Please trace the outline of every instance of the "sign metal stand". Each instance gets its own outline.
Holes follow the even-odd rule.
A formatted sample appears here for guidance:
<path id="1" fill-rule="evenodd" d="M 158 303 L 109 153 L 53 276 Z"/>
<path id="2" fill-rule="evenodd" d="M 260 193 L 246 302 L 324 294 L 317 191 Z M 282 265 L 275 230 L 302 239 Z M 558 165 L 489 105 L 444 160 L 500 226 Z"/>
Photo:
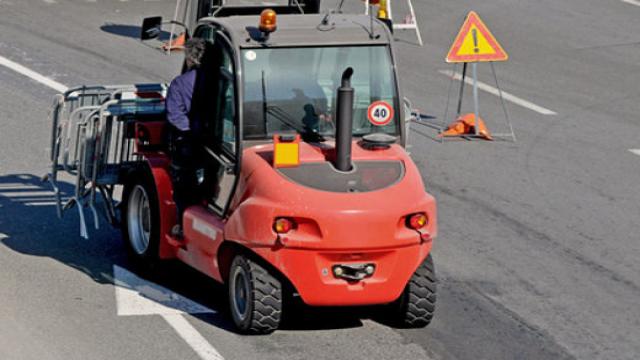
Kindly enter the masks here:
<path id="1" fill-rule="evenodd" d="M 451 82 L 447 96 L 447 103 L 440 133 L 442 135 L 446 126 L 452 85 L 454 80 L 460 80 L 460 87 L 455 118 L 455 122 L 461 117 L 464 87 L 467 82 L 467 65 L 471 62 L 473 96 L 474 116 L 474 133 L 469 133 L 454 135 L 440 136 L 443 142 L 445 137 L 480 138 L 486 139 L 486 135 L 480 134 L 480 119 L 478 85 L 478 62 L 489 62 L 505 117 L 506 126 L 510 129 L 508 133 L 491 134 L 491 136 L 499 138 L 511 138 L 515 143 L 516 139 L 501 89 L 499 85 L 493 61 L 506 61 L 509 57 L 476 13 L 472 11 L 467 16 L 446 58 L 447 62 L 455 64 L 451 75 Z M 457 72 L 457 63 L 463 63 L 462 73 L 460 77 Z"/>

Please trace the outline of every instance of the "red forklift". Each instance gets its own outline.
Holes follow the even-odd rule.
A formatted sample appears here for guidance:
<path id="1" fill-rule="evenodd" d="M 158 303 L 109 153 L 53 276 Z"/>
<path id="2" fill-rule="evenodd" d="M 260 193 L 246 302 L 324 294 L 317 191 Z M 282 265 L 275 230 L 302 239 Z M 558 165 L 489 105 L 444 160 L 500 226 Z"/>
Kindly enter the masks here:
<path id="1" fill-rule="evenodd" d="M 201 18 L 192 36 L 204 39 L 215 56 L 202 65 L 210 69 L 210 105 L 202 131 L 203 139 L 201 165 L 197 171 L 199 202 L 183 211 L 183 236 L 175 239 L 170 231 L 177 222 L 166 137 L 165 84 L 77 87 L 57 96 L 54 106 L 50 181 L 58 200 L 58 215 L 75 206 L 79 210 L 81 236 L 89 237 L 84 213 L 88 209 L 99 229 L 99 213 L 104 213 L 109 222 L 122 228 L 123 238 L 134 257 L 147 262 L 176 258 L 227 286 L 232 320 L 241 332 L 255 334 L 272 333 L 280 324 L 285 296 L 298 296 L 307 306 L 382 306 L 399 327 L 423 327 L 430 323 L 434 313 L 436 285 L 431 249 L 437 231 L 435 199 L 426 192 L 420 172 L 404 149 L 411 112 L 401 96 L 391 34 L 386 24 L 369 16 L 338 14 L 294 14 L 293 8 L 280 14 L 273 10 L 255 6 L 220 9 L 216 16 Z M 75 181 L 75 192 L 67 199 L 58 191 L 58 181 Z M 159 33 L 160 21 L 147 21 L 142 32 L 150 38 Z"/>

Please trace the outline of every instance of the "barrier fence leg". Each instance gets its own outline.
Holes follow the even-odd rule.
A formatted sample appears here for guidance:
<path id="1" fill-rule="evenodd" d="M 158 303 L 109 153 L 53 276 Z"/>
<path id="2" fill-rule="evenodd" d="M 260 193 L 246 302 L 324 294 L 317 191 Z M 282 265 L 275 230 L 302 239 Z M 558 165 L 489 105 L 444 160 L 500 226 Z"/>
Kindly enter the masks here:
<path id="1" fill-rule="evenodd" d="M 408 0 L 408 4 L 410 12 L 410 15 L 414 25 L 415 25 L 415 29 L 418 41 L 420 46 L 423 46 L 423 42 L 422 40 L 420 31 L 414 9 L 412 5 L 412 1 Z"/>
<path id="2" fill-rule="evenodd" d="M 175 24 L 172 23 L 171 25 L 169 41 L 168 43 L 169 45 L 167 48 L 167 54 L 169 55 L 171 51 L 171 44 L 173 40 L 173 36 L 175 31 Z M 174 15 L 173 21 L 177 21 L 178 13 L 180 6 L 181 0 L 177 0 Z"/>

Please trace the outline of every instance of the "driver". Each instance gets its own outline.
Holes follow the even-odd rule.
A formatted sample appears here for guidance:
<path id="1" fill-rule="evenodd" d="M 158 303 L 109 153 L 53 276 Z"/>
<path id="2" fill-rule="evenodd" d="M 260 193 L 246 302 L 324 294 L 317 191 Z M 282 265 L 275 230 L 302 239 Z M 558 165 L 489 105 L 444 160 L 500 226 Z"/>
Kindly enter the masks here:
<path id="1" fill-rule="evenodd" d="M 185 65 L 186 71 L 171 82 L 166 97 L 166 105 L 167 119 L 170 124 L 170 156 L 171 160 L 170 169 L 174 189 L 173 194 L 177 210 L 177 225 L 170 231 L 175 238 L 182 238 L 182 218 L 185 208 L 199 201 L 195 190 L 198 185 L 196 174 L 198 166 L 199 136 L 194 135 L 202 128 L 198 114 L 193 105 L 194 91 L 201 81 L 196 81 L 203 76 L 200 66 L 206 49 L 206 42 L 202 39 L 195 38 L 187 41 L 184 48 L 185 56 Z"/>

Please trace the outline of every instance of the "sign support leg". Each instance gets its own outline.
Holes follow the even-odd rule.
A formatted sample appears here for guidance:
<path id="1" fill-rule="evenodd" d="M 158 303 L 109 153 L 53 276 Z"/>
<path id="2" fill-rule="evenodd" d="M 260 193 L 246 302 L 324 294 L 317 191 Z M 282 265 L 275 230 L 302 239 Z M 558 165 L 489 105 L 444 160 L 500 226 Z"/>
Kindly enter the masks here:
<path id="1" fill-rule="evenodd" d="M 479 134 L 479 108 L 478 91 L 477 68 L 477 62 L 472 63 L 473 83 L 473 91 L 474 109 L 474 113 L 475 117 L 474 122 L 475 135 L 478 136 Z M 463 82 L 464 84 L 464 79 Z"/>
<path id="2" fill-rule="evenodd" d="M 508 127 L 509 127 L 510 135 L 514 143 L 515 141 L 516 143 L 516 137 L 513 128 L 506 106 L 502 91 L 499 85 L 497 76 L 493 62 L 490 62 L 491 67 L 494 78 L 496 84 L 496 88 L 498 89 L 501 103 L 505 117 L 506 122 Z"/>
<path id="3" fill-rule="evenodd" d="M 467 62 L 463 63 L 462 76 L 460 85 L 459 98 L 457 106 L 457 112 L 454 121 L 458 119 L 460 117 L 462 108 L 462 103 L 463 99 L 465 82 L 467 69 Z M 455 76 L 455 73 L 451 76 Z"/>
<path id="4" fill-rule="evenodd" d="M 440 143 L 444 142 L 444 136 L 441 135 L 445 130 L 447 126 L 451 96 L 451 94 L 455 80 L 455 76 L 458 65 L 457 63 L 453 63 L 453 69 L 449 84 L 447 91 L 447 97 L 445 109 L 444 114 L 442 118 L 442 123 L 439 130 L 440 138 Z M 459 103 L 458 108 L 462 105 Z M 460 110 L 457 111 L 460 112 Z"/>

